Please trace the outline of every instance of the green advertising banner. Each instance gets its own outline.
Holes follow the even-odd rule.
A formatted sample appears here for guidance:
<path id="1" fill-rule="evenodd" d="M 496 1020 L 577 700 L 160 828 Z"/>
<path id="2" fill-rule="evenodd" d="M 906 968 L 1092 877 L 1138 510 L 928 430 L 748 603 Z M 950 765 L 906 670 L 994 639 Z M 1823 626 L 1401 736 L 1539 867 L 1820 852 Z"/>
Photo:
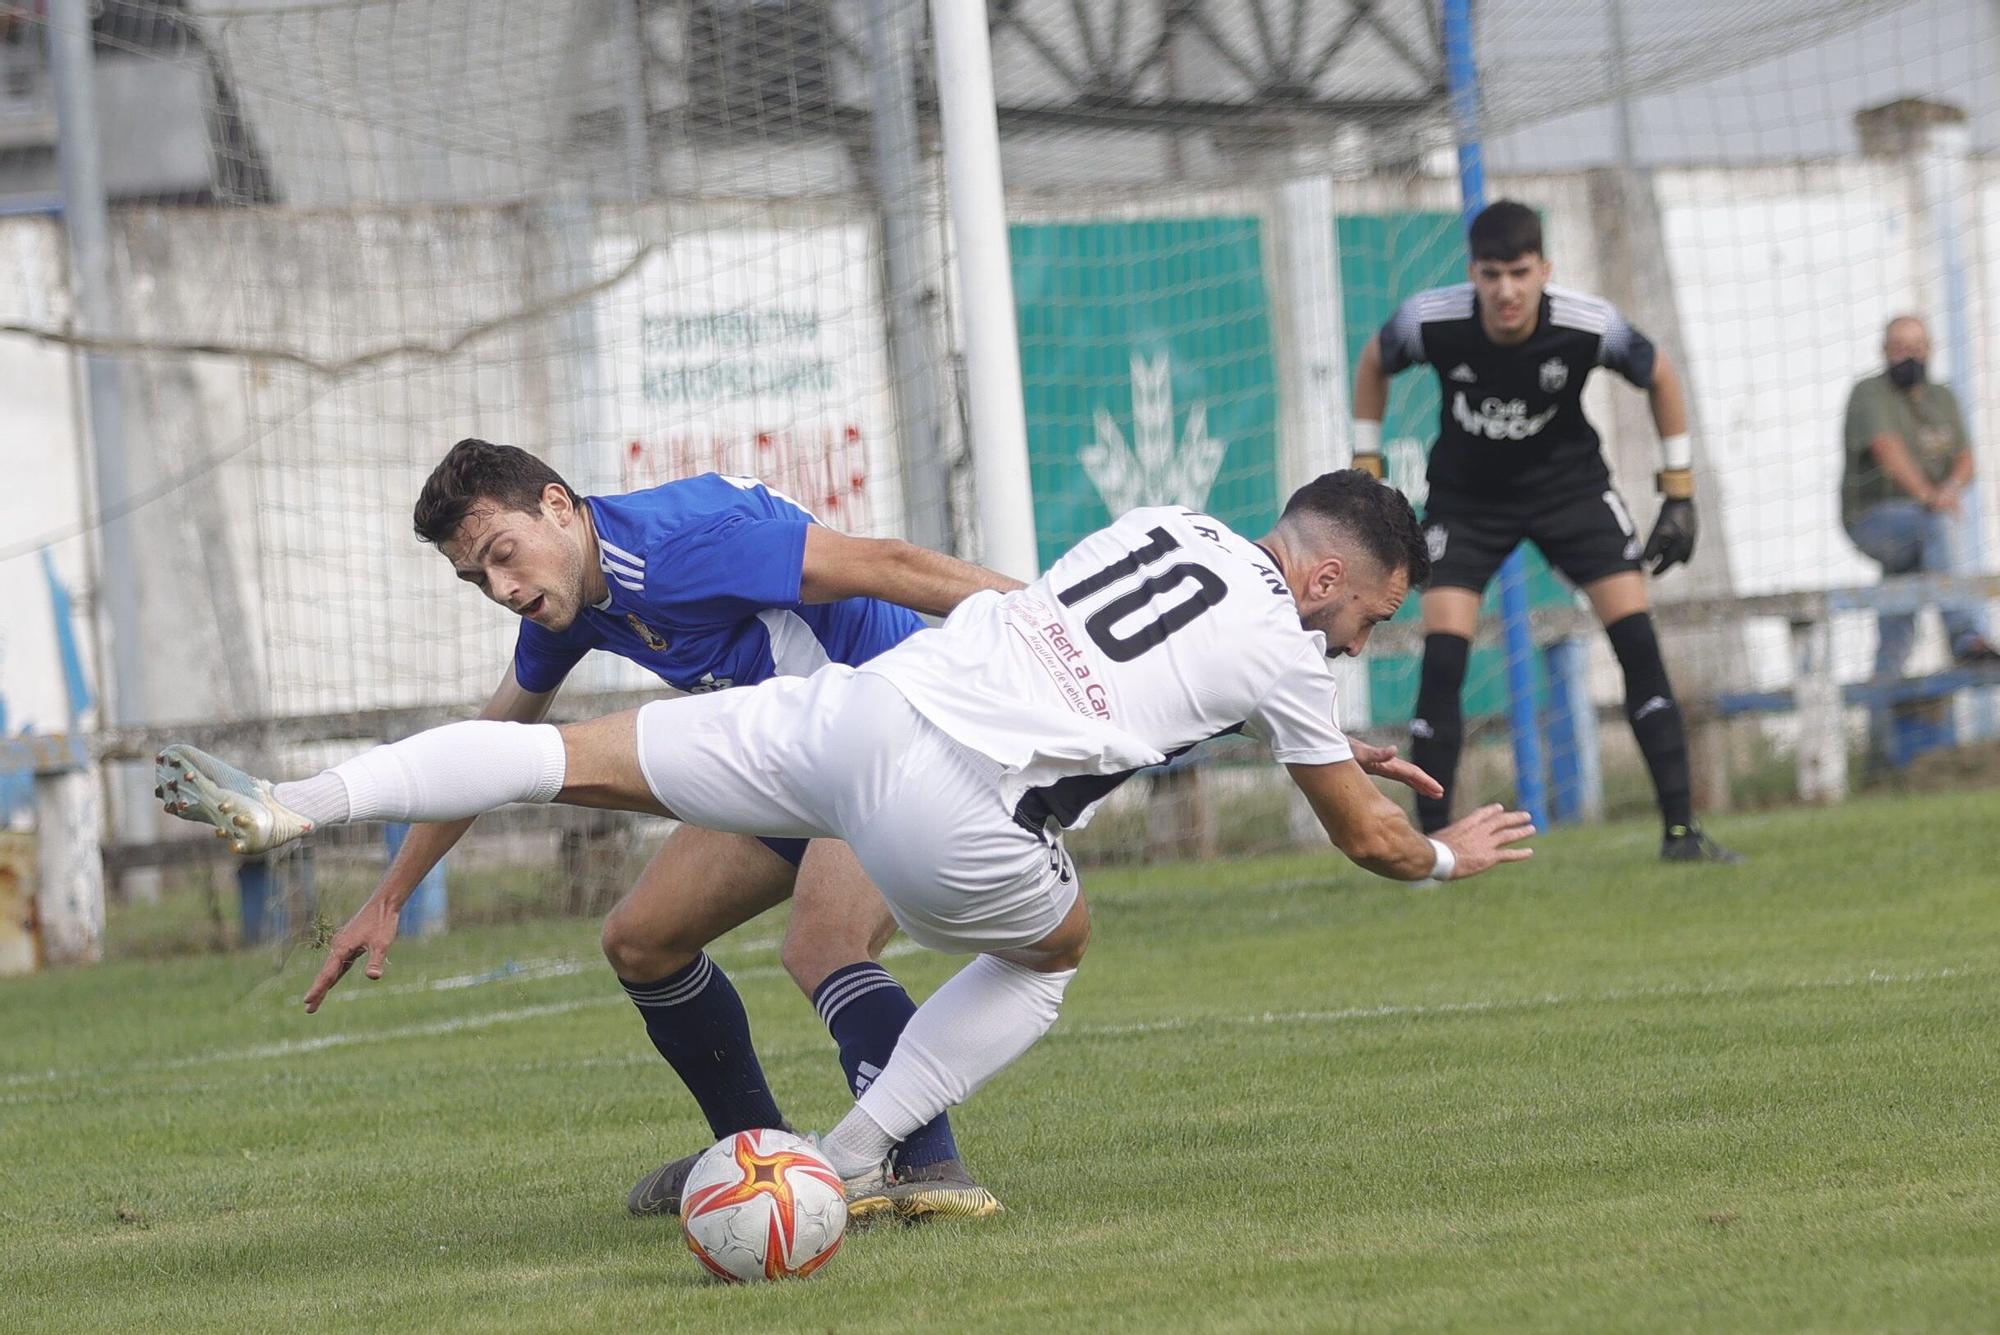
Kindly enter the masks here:
<path id="1" fill-rule="evenodd" d="M 1336 231 L 1342 290 L 1344 343 L 1349 366 L 1357 364 L 1363 345 L 1379 330 L 1402 300 L 1422 290 L 1464 281 L 1466 259 L 1461 224 L 1457 213 L 1410 212 L 1337 217 Z M 1436 375 L 1427 368 L 1412 368 L 1394 380 L 1382 431 L 1389 479 L 1417 501 L 1423 493 L 1423 466 L 1436 435 L 1442 399 Z M 1421 662 L 1419 655 L 1368 656 L 1372 721 L 1386 723 L 1407 720 L 1414 711 Z M 1468 717 L 1506 713 L 1507 699 L 1504 657 L 1498 648 L 1474 651 L 1468 667 L 1465 710 Z M 1568 605 L 1571 595 L 1536 549 L 1525 547 L 1531 606 Z M 1498 617 L 1497 581 L 1487 589 L 1482 615 Z M 1411 623 L 1419 619 L 1419 600 L 1411 598 L 1396 619 Z"/>
<path id="2" fill-rule="evenodd" d="M 1013 226 L 1010 233 L 1039 559 L 1044 568 L 1073 543 L 1135 505 L 1182 504 L 1209 512 L 1245 534 L 1260 535 L 1278 513 L 1278 390 L 1269 295 L 1265 284 L 1262 227 L 1255 217 L 1210 217 Z"/>
<path id="3" fill-rule="evenodd" d="M 1135 505 L 1182 504 L 1205 510 L 1246 534 L 1259 534 L 1274 521 L 1279 505 L 1277 364 L 1261 222 L 1252 216 L 1015 225 L 1010 232 L 1039 560 L 1044 568 L 1077 540 Z M 1456 213 L 1402 212 L 1336 218 L 1344 335 L 1349 364 L 1404 297 L 1463 279 L 1465 250 Z M 1395 380 L 1383 432 L 1391 480 L 1417 498 L 1442 399 L 1434 374 L 1416 369 Z M 1376 722 L 1401 722 L 1413 712 L 1420 660 L 1413 656 L 1370 657 L 1371 715 Z M 1503 714 L 1507 704 L 1502 655 L 1485 649 L 1474 654 L 1468 675 L 1467 715 Z M 1537 552 L 1527 550 L 1532 605 L 1564 604 L 1571 597 Z M 1412 598 L 1399 619 L 1415 621 L 1419 604 Z M 1497 590 L 1488 589 L 1487 614 L 1497 616 Z"/>

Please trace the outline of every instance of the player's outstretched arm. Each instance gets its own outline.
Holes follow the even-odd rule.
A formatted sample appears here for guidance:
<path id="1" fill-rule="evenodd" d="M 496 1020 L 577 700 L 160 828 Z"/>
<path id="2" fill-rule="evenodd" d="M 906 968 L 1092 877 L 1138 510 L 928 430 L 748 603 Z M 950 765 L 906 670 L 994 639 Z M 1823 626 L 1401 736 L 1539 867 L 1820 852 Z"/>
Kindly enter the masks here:
<path id="1" fill-rule="evenodd" d="M 1401 759 L 1395 746 L 1376 746 L 1350 736 L 1349 741 L 1355 760 L 1366 773 L 1374 777 L 1402 784 L 1425 797 L 1440 798 L 1444 795 L 1443 787 L 1435 778 L 1411 761 Z"/>
<path id="2" fill-rule="evenodd" d="M 1337 848 L 1365 870 L 1395 880 L 1464 879 L 1504 862 L 1524 860 L 1533 854 L 1519 842 L 1536 833 L 1528 815 L 1496 805 L 1483 808 L 1430 838 L 1418 832 L 1395 804 L 1375 788 L 1356 761 L 1324 765 L 1291 765 L 1287 767 Z"/>
<path id="3" fill-rule="evenodd" d="M 929 615 L 946 616 L 971 594 L 989 589 L 1006 593 L 1024 586 L 1020 582 L 982 567 L 899 540 L 853 537 L 817 524 L 807 528 L 799 594 L 804 603 L 827 603 L 851 597 L 871 597 Z"/>
<path id="4" fill-rule="evenodd" d="M 372 980 L 383 977 L 388 951 L 397 934 L 400 911 L 420 882 L 464 835 L 476 817 L 453 821 L 415 824 L 373 894 L 331 939 L 326 960 L 304 997 L 307 1013 L 315 1013 L 326 996 L 358 959 L 367 956 L 364 975 Z M 484 719 L 532 724 L 545 718 L 556 692 L 529 692 L 519 686 L 512 665 L 478 717 Z"/>

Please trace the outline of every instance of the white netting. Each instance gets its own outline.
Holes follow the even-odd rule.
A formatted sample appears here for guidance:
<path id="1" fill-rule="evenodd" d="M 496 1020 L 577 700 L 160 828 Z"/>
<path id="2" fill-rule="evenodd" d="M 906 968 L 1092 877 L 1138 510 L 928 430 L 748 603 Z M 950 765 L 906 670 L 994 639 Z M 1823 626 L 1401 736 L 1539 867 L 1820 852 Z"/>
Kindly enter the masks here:
<path id="1" fill-rule="evenodd" d="M 846 527 L 979 547 L 964 457 L 959 332 L 983 316 L 952 292 L 928 25 L 921 0 L 313 0 L 181 5 L 109 0 L 96 20 L 109 161 L 133 473 L 154 719 L 321 713 L 478 699 L 504 666 L 512 625 L 464 593 L 407 529 L 417 484 L 453 439 L 475 434 L 538 448 L 585 490 L 617 490 L 715 466 L 764 475 Z M 1939 370 L 1963 384 L 1976 439 L 2000 427 L 2000 396 L 1977 375 L 2000 311 L 1996 16 L 1974 0 L 1778 0 L 1765 4 L 1481 0 L 1476 27 L 1489 188 L 1541 209 L 1560 280 L 1613 297 L 1687 367 L 1702 453 L 1704 550 L 1660 595 L 1774 593 L 1872 580 L 1838 524 L 1839 418 L 1848 385 L 1874 367 L 1883 319 L 1902 308 L 1932 315 Z M 1040 552 L 1044 558 L 1126 502 L 1186 498 L 1255 528 L 1295 482 L 1345 457 L 1348 368 L 1397 297 L 1459 275 L 1457 191 L 1437 6 L 1411 0 L 992 0 L 990 9 Z M 0 555 L 12 595 L 0 682 L 15 719 L 62 725 L 62 683 L 32 554 L 49 545 L 72 586 L 90 589 L 88 463 L 66 338 L 72 331 L 58 223 L 29 216 L 0 222 L 0 372 L 14 419 L 0 457 L 35 484 L 0 498 Z M 30 208 L 50 190 L 39 8 L 15 8 L 5 29 L 0 194 Z M 1675 671 L 1706 693 L 1788 681 L 1776 630 L 1743 624 L 1668 643 Z M 1621 486 L 1646 524 L 1655 444 L 1639 398 L 1604 383 L 1589 398 Z M 1436 386 L 1399 380 L 1388 433 L 1397 480 L 1417 492 Z M 1352 707 L 1387 728 L 1407 715 L 1414 666 L 1393 654 L 1355 673 Z M 1963 111 L 1955 130 L 1861 140 L 1855 113 L 1904 97 Z M 1872 622 L 1860 614 L 1841 623 L 1839 671 L 1865 672 Z M 1497 661 L 1482 655 L 1471 688 L 1475 716 L 1499 709 Z M 882 152 L 892 110 L 915 132 L 901 157 Z M 1616 698 L 1615 674 L 1600 645 L 1591 677 L 1600 700 Z M 638 685 L 635 672 L 597 664 L 582 685 Z M 901 44 L 886 77 L 873 17 Z M 1987 551 L 2000 503 L 1981 483 Z"/>
<path id="2" fill-rule="evenodd" d="M 950 462 L 957 434 L 936 298 L 943 289 L 935 168 L 913 143 L 893 210 L 915 243 L 891 273 L 861 59 L 843 6 L 413 3 L 113 7 L 98 20 L 106 79 L 206 80 L 207 179 L 173 197 L 243 207 L 122 210 L 114 260 L 123 290 L 131 439 L 149 643 L 177 642 L 178 670 L 148 681 L 147 713 L 157 720 L 336 712 L 475 699 L 499 679 L 514 628 L 454 586 L 444 563 L 409 535 L 409 510 L 423 477 L 454 439 L 475 434 L 537 449 L 584 491 L 622 490 L 713 468 L 764 476 L 845 529 L 949 538 L 944 489 L 907 501 L 901 472 L 907 443 Z M 883 7 L 914 75 L 915 8 L 895 0 Z M 593 661 L 579 685 L 640 685 L 637 672 Z M 33 412 L 61 421 L 68 387 L 50 377 Z M 61 287 L 56 253 L 10 290 Z M 902 284 L 906 343 L 892 345 L 889 286 Z M 83 524 L 27 532 L 11 555 Z M 17 323 L 59 337 L 60 320 L 22 318 Z M 47 342 L 10 344 L 22 357 L 48 357 Z"/>

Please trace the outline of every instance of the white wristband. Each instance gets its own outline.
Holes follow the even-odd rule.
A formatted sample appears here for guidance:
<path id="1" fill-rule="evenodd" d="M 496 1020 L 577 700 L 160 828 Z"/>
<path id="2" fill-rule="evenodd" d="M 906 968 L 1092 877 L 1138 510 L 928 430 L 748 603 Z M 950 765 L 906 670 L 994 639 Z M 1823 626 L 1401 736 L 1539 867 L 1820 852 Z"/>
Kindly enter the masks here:
<path id="1" fill-rule="evenodd" d="M 1663 470 L 1684 470 L 1692 468 L 1692 449 L 1690 437 L 1686 432 L 1668 437 L 1663 437 L 1661 441 L 1662 465 Z"/>
<path id="2" fill-rule="evenodd" d="M 1429 875 L 1430 879 L 1441 882 L 1452 879 L 1456 866 L 1456 856 L 1448 845 L 1435 838 L 1430 838 L 1429 842 L 1435 850 L 1435 863 Z"/>
<path id="3" fill-rule="evenodd" d="M 1378 455 L 1382 452 L 1381 437 L 1382 425 L 1380 421 L 1358 419 L 1353 422 L 1352 438 L 1354 455 L 1358 456 L 1371 454 Z"/>

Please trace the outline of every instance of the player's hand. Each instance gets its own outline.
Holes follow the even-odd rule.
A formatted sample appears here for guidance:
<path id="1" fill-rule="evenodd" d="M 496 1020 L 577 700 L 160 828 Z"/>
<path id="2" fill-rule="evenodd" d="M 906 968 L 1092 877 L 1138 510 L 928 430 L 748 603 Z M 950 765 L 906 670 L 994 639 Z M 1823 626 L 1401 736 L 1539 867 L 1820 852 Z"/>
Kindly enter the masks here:
<path id="1" fill-rule="evenodd" d="M 1959 516 L 1962 491 L 1957 483 L 1948 482 L 1935 488 L 1926 505 L 1932 512 L 1952 517 Z"/>
<path id="2" fill-rule="evenodd" d="M 1378 452 L 1356 452 L 1352 458 L 1352 467 L 1367 473 L 1377 481 L 1383 480 L 1384 476 L 1383 456 Z"/>
<path id="3" fill-rule="evenodd" d="M 356 960 L 366 955 L 368 960 L 364 973 L 371 980 L 382 978 L 387 953 L 397 934 L 399 913 L 378 896 L 372 896 L 332 938 L 325 963 L 304 997 L 307 1013 L 315 1013 L 328 992 L 339 982 Z"/>
<path id="4" fill-rule="evenodd" d="M 1506 810 L 1501 804 L 1490 804 L 1481 808 L 1433 836 L 1451 848 L 1457 861 L 1451 878 L 1455 880 L 1475 875 L 1501 863 L 1524 860 L 1532 856 L 1533 849 L 1518 846 L 1520 841 L 1537 833 L 1527 812 Z"/>
<path id="5" fill-rule="evenodd" d="M 1412 762 L 1398 758 L 1397 748 L 1393 746 L 1377 746 L 1350 738 L 1350 744 L 1356 761 L 1364 772 L 1376 777 L 1403 784 L 1425 797 L 1442 798 L 1444 790 L 1438 781 Z"/>
<path id="6" fill-rule="evenodd" d="M 1640 559 L 1642 565 L 1652 565 L 1651 573 L 1657 577 L 1672 566 L 1690 561 L 1695 545 L 1698 525 L 1692 500 L 1668 498 L 1662 501 L 1659 513 Z"/>

